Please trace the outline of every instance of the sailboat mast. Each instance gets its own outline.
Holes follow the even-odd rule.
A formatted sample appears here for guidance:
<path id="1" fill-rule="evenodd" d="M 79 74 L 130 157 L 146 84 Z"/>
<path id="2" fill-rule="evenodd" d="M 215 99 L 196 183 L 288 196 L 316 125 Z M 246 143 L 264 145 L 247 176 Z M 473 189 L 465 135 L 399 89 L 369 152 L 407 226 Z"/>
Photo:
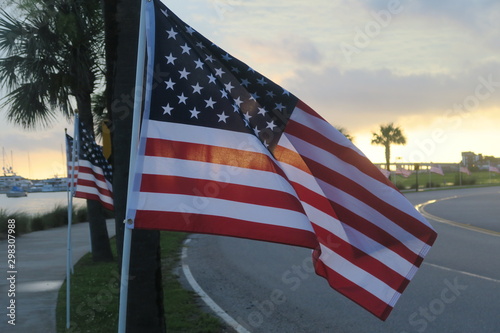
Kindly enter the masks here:
<path id="1" fill-rule="evenodd" d="M 30 155 L 28 151 L 28 176 L 30 180 L 31 178 L 31 170 Z"/>

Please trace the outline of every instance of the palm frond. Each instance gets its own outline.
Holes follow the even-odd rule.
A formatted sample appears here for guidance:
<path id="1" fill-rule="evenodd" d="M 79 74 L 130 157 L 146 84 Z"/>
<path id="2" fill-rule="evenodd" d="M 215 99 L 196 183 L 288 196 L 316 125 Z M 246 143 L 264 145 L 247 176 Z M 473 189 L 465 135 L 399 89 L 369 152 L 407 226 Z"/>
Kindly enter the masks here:
<path id="1" fill-rule="evenodd" d="M 94 117 L 94 131 L 97 138 L 102 138 L 102 123 L 110 120 L 107 113 L 106 102 L 106 97 L 105 92 L 99 92 L 101 93 L 94 94 L 92 98 L 92 109 Z"/>
<path id="2" fill-rule="evenodd" d="M 0 50 L 3 50 L 8 55 L 12 54 L 19 45 L 20 41 L 19 37 L 25 35 L 26 31 L 24 25 L 18 20 L 12 16 L 7 12 L 3 9 L 0 9 Z"/>
<path id="3" fill-rule="evenodd" d="M 46 126 L 50 124 L 55 118 L 56 114 L 53 109 L 47 107 L 47 104 L 42 91 L 41 93 L 39 83 L 26 83 L 9 93 L 5 98 L 5 102 L 2 106 L 8 108 L 7 116 L 8 120 L 27 129 L 33 129 L 39 125 Z"/>

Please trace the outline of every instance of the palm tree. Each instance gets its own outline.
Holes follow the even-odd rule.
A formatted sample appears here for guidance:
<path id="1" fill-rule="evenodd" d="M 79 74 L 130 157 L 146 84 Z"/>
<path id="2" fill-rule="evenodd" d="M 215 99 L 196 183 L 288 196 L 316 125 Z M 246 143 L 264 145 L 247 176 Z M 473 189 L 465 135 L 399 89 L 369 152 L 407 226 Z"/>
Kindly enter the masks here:
<path id="1" fill-rule="evenodd" d="M 103 46 L 102 20 L 99 0 L 59 0 L 40 2 L 32 0 L 23 0 L 15 17 L 2 9 L 0 13 L 0 49 L 7 54 L 0 61 L 0 78 L 3 84 L 9 91 L 4 104 L 8 109 L 8 119 L 26 128 L 35 128 L 40 125 L 49 125 L 55 118 L 57 111 L 70 118 L 73 112 L 71 102 L 73 98 L 80 112 L 82 121 L 88 125 L 92 125 L 91 96 L 101 75 L 104 55 Z"/>
<path id="2" fill-rule="evenodd" d="M 390 171 L 390 150 L 391 144 L 398 144 L 402 145 L 406 144 L 406 139 L 401 129 L 397 126 L 395 127 L 393 123 L 385 125 L 380 125 L 380 132 L 378 133 L 372 132 L 372 139 L 371 143 L 384 146 L 385 148 L 386 169 Z"/>
<path id="3" fill-rule="evenodd" d="M 59 112 L 69 118 L 74 112 L 72 105 L 73 101 L 80 113 L 80 118 L 89 128 L 93 128 L 91 97 L 103 72 L 102 68 L 104 59 L 102 13 L 99 0 L 53 0 L 49 1 L 19 0 L 16 7 L 16 15 L 11 15 L 4 9 L 0 9 L 0 49 L 5 55 L 0 61 L 0 80 L 8 92 L 4 99 L 3 107 L 7 108 L 7 116 L 10 121 L 30 130 L 50 125 Z M 87 200 L 87 207 L 92 243 L 93 257 L 96 261 L 113 259 L 109 241 L 102 206 L 96 201 Z"/>

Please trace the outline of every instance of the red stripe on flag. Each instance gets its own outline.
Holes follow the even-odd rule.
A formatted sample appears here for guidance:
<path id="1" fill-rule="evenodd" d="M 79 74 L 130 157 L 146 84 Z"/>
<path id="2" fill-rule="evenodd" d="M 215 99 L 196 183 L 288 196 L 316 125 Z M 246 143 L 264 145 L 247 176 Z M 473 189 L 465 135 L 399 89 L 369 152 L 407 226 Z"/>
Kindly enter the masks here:
<path id="1" fill-rule="evenodd" d="M 305 214 L 300 203 L 297 198 L 290 194 L 285 192 L 274 190 L 235 184 L 215 181 L 215 180 L 200 179 L 172 176 L 143 174 L 141 185 L 141 192 L 163 193 L 169 193 L 185 195 L 193 195 L 234 201 L 297 211 Z"/>
<path id="2" fill-rule="evenodd" d="M 151 156 L 180 159 L 213 163 L 224 165 L 277 173 L 283 177 L 286 177 L 278 166 L 266 155 L 258 152 L 246 151 L 230 148 L 192 143 L 158 139 L 148 138 L 146 143 L 145 156 Z"/>
<path id="3" fill-rule="evenodd" d="M 269 241 L 271 237 L 273 242 L 287 244 L 293 244 L 308 248 L 316 248 L 318 244 L 314 233 L 300 229 L 291 228 L 267 224 L 252 222 L 220 216 L 175 212 L 138 210 L 136 214 L 135 227 L 145 229 L 191 232 L 231 236 L 258 240 Z"/>
<path id="4" fill-rule="evenodd" d="M 300 170 L 309 174 L 312 174 L 308 167 L 302 158 L 299 154 L 287 148 L 278 145 L 275 149 L 274 154 L 277 160 L 283 163 L 288 164 L 297 168 Z"/>
<path id="5" fill-rule="evenodd" d="M 86 192 L 83 192 L 79 191 L 75 193 L 75 197 L 81 198 L 84 199 L 99 201 L 102 205 L 105 208 L 109 210 L 114 210 L 114 206 L 111 204 L 104 201 L 102 201 L 102 199 L 99 195 Z"/>
<path id="6" fill-rule="evenodd" d="M 102 172 L 97 172 L 96 169 L 80 165 L 79 170 L 79 176 L 86 174 L 89 175 L 99 181 L 106 183 L 106 180 Z"/>

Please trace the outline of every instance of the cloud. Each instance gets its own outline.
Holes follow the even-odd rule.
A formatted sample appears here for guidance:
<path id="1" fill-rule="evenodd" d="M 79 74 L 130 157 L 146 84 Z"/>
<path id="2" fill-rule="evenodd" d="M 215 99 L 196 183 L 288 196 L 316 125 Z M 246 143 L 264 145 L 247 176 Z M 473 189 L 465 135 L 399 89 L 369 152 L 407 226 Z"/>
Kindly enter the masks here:
<path id="1" fill-rule="evenodd" d="M 312 107 L 335 123 L 339 123 L 349 127 L 357 127 L 373 123 L 382 123 L 394 121 L 399 118 L 406 116 L 426 114 L 430 116 L 436 116 L 447 113 L 455 114 L 466 113 L 473 113 L 476 109 L 491 107 L 500 103 L 500 62 L 491 62 L 480 65 L 457 74 L 426 74 L 398 75 L 386 69 L 378 70 L 366 70 L 361 69 L 342 71 L 335 67 L 330 67 L 320 71 L 298 71 L 294 77 L 285 82 L 285 87 L 294 93 L 307 103 L 313 101 Z"/>
<path id="2" fill-rule="evenodd" d="M 387 9 L 390 3 L 398 3 L 404 10 L 406 15 L 413 16 L 421 20 L 428 21 L 434 21 L 436 22 L 446 20 L 455 22 L 467 28 L 476 32 L 485 32 L 500 27 L 500 3 L 496 0 L 478 0 L 474 1 L 464 0 L 442 0 L 438 1 L 428 0 L 421 0 L 417 1 L 407 0 L 370 0 L 358 2 L 368 10 L 373 10 L 377 11 Z"/>
<path id="3" fill-rule="evenodd" d="M 60 147 L 61 143 L 64 143 L 64 128 L 68 128 L 70 135 L 73 131 L 72 126 L 74 125 L 68 123 L 65 119 L 59 119 L 48 128 L 33 130 L 24 130 L 20 127 L 16 126 L 9 122 L 3 117 L 3 111 L 0 115 L 1 122 L 0 123 L 0 144 L 7 151 L 13 150 L 14 154 L 19 153 L 32 152 L 38 150 L 48 149 L 60 152 Z"/>
<path id="4" fill-rule="evenodd" d="M 251 62 L 255 63 L 276 64 L 284 61 L 298 65 L 316 65 L 320 64 L 323 58 L 314 42 L 304 37 L 288 35 L 284 35 L 272 39 L 254 38 L 242 41 L 235 40 L 230 43 L 238 50 L 238 54 L 249 56 Z"/>

